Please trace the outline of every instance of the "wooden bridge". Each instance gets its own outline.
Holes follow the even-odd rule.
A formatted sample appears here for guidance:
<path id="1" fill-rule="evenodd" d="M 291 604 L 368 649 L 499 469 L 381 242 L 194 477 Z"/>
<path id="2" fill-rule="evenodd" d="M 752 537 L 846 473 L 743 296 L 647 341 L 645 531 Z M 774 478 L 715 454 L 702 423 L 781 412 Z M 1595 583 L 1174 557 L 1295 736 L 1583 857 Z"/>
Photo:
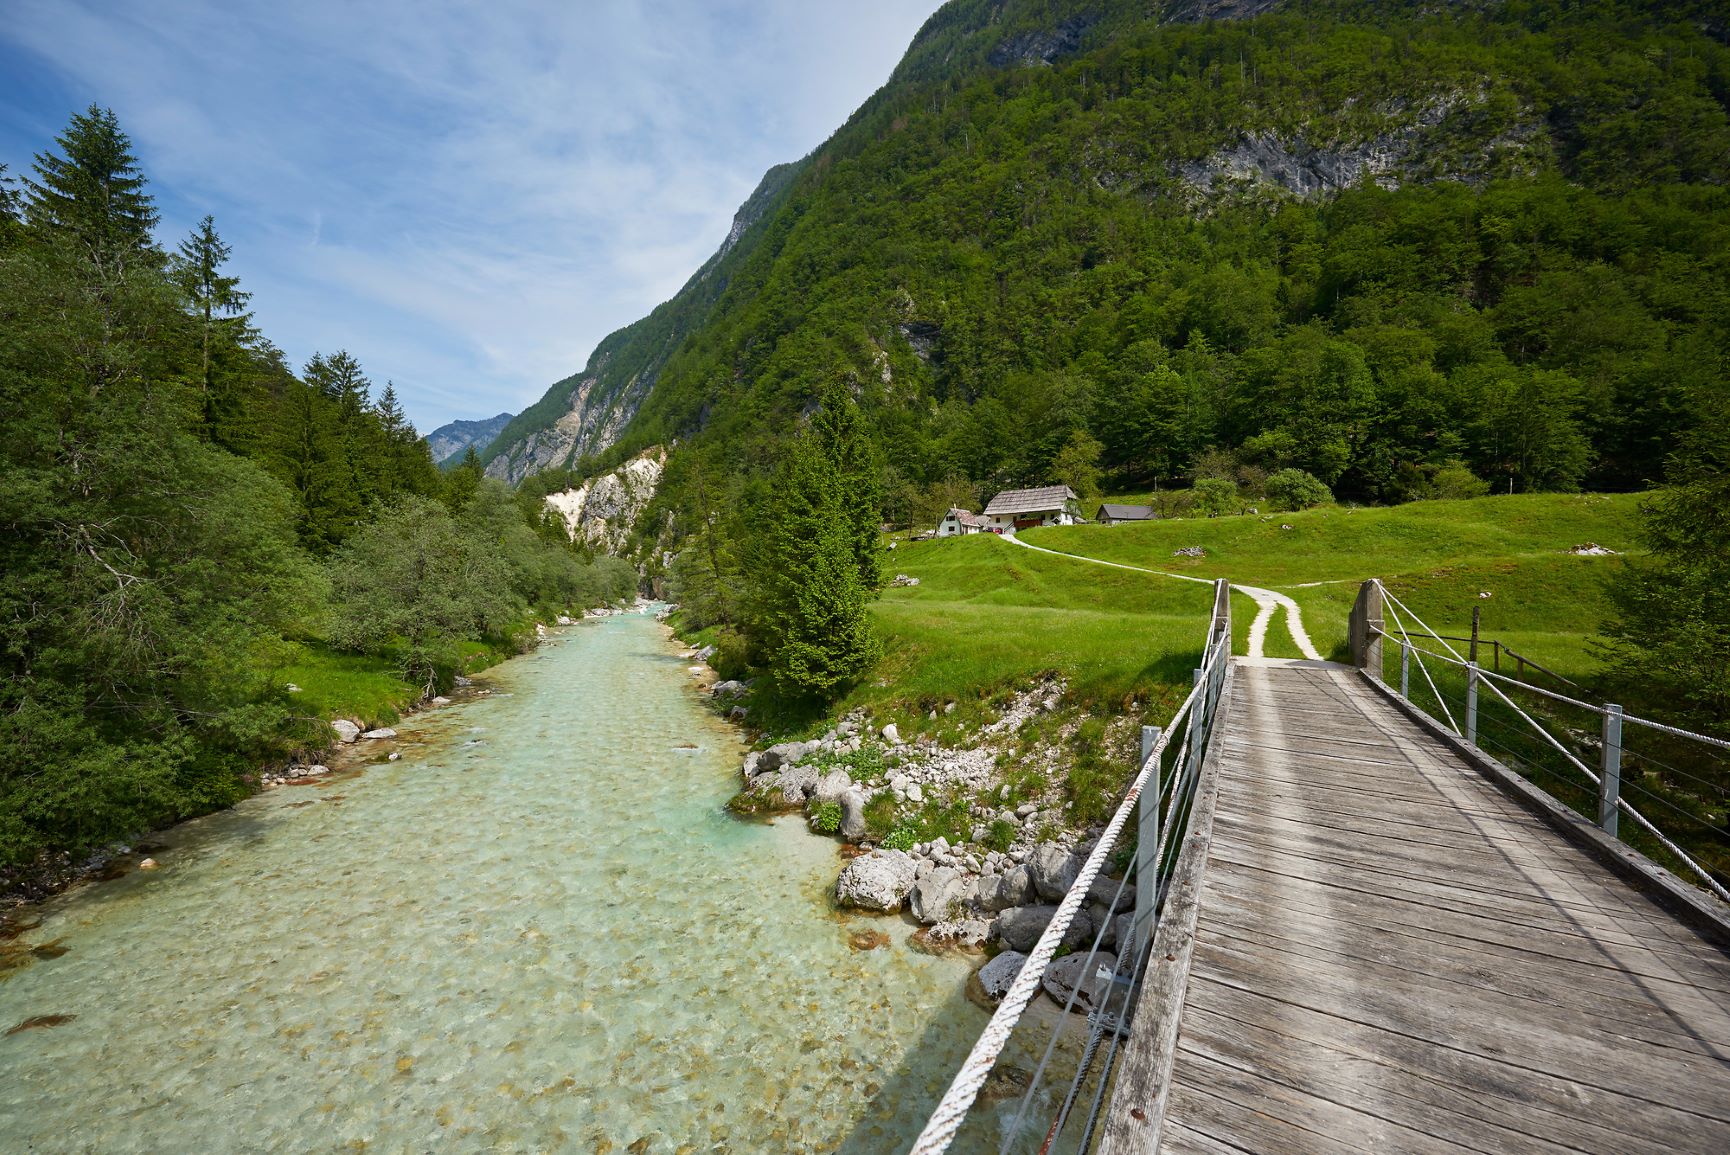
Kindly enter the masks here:
<path id="1" fill-rule="evenodd" d="M 973 1118 L 968 1134 L 998 1128 L 983 1147 L 1005 1151 L 1186 1152 L 1730 1152 L 1730 907 L 1664 870 L 1559 803 L 1356 667 L 1321 662 L 1232 659 L 1221 653 L 1190 713 L 1194 753 L 1163 777 L 1156 751 L 1140 797 L 1172 799 L 1156 820 L 1181 822 L 1152 870 L 1143 851 L 1140 884 L 1159 910 L 1142 953 L 1126 952 L 1116 983 L 1134 990 L 1127 1024 L 1096 999 L 1093 1047 L 1055 1119 L 1040 1120 L 1029 1137 Z M 1378 653 L 1386 633 L 1379 620 L 1359 627 L 1360 652 Z"/>

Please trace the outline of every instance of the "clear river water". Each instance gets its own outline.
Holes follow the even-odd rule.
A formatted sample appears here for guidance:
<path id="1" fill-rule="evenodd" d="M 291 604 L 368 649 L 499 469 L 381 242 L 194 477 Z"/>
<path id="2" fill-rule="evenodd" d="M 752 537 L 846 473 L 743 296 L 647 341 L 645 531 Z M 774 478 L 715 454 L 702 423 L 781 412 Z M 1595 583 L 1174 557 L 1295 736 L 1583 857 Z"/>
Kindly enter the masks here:
<path id="1" fill-rule="evenodd" d="M 33 1017 L 76 1016 L 60 1025 L 0 1034 L 0 1151 L 138 1153 L 293 1151 L 884 1152 L 903 1151 L 986 1019 L 962 994 L 970 962 L 911 951 L 905 921 L 837 914 L 827 898 L 840 864 L 835 842 L 808 834 L 797 817 L 763 825 L 727 816 L 741 749 L 731 729 L 703 709 L 661 624 L 633 614 L 583 623 L 486 675 L 492 694 L 417 716 L 400 725 L 402 761 L 371 765 L 316 786 L 286 787 L 168 833 L 158 869 L 91 886 L 49 904 L 27 942 L 59 945 L 0 980 L 0 1033 Z M 884 929 L 891 945 L 856 952 L 850 932 Z"/>

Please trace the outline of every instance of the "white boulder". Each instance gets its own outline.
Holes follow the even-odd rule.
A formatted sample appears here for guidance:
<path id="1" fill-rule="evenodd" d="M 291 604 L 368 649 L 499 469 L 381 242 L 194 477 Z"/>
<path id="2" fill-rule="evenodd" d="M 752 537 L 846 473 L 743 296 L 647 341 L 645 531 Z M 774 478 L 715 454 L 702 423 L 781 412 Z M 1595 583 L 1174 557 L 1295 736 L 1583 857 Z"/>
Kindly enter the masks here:
<path id="1" fill-rule="evenodd" d="M 853 859 L 842 869 L 836 885 L 836 899 L 840 906 L 887 912 L 898 911 L 915 884 L 915 861 L 903 851 L 878 849 Z"/>

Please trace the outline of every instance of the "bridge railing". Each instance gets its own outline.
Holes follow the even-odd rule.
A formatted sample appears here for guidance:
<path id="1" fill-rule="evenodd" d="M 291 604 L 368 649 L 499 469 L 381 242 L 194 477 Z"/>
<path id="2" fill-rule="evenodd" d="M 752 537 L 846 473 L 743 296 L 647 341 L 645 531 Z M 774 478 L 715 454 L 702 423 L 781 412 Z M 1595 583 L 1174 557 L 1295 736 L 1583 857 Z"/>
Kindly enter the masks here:
<path id="1" fill-rule="evenodd" d="M 1187 828 L 1204 757 L 1224 683 L 1232 644 L 1229 582 L 1215 582 L 1214 607 L 1193 689 L 1164 727 L 1143 727 L 1139 767 L 1124 796 L 983 1032 L 910 1151 L 915 1155 L 939 1155 L 962 1135 L 967 1152 L 1082 1152 L 1090 1148 L 1135 1003 L 1165 895 Z M 1002 1057 L 1009 1051 L 1034 1069 L 999 1078 L 988 1108 L 974 1109 Z M 1026 1014 L 1043 987 L 1063 1006 L 1055 1017 Z M 1112 942 L 1121 912 L 1134 900 L 1124 943 Z M 1106 910 L 1097 927 L 1079 918 L 1089 908 Z M 1026 1078 L 1019 1094 L 998 1095 L 1004 1087 L 1015 1087 Z M 1045 984 L 1048 973 L 1061 981 Z"/>
<path id="2" fill-rule="evenodd" d="M 1730 903 L 1730 842 L 1730 741 L 1666 725 L 1625 712 L 1619 704 L 1591 701 L 1484 668 L 1461 653 L 1376 580 L 1365 583 L 1353 616 L 1353 649 L 1359 663 L 1405 701 L 1629 845 Z"/>

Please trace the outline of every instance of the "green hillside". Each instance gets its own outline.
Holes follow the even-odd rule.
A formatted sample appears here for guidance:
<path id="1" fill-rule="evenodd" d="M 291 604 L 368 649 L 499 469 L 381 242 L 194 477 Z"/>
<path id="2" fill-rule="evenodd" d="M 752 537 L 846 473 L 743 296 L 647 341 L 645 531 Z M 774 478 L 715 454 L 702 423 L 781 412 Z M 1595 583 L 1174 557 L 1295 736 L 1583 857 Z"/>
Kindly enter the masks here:
<path id="1" fill-rule="evenodd" d="M 1166 25 L 1135 5 L 953 3 L 932 18 L 894 79 L 810 159 L 709 315 L 668 361 L 613 457 L 680 440 L 663 506 L 698 514 L 693 474 L 764 476 L 824 380 L 845 379 L 874 418 L 888 472 L 891 517 L 932 487 L 957 478 L 980 492 L 1051 479 L 1067 446 L 1123 479 L 1185 478 L 1205 467 L 1254 477 L 1287 465 L 1308 469 L 1346 498 L 1390 502 L 1427 494 L 1437 470 L 1452 460 L 1515 490 L 1641 487 L 1660 474 L 1662 453 L 1730 352 L 1730 317 L 1729 56 L 1721 37 L 1667 4 L 1289 5 L 1251 20 Z M 1023 41 L 1051 48 L 1050 62 L 996 50 Z"/>

